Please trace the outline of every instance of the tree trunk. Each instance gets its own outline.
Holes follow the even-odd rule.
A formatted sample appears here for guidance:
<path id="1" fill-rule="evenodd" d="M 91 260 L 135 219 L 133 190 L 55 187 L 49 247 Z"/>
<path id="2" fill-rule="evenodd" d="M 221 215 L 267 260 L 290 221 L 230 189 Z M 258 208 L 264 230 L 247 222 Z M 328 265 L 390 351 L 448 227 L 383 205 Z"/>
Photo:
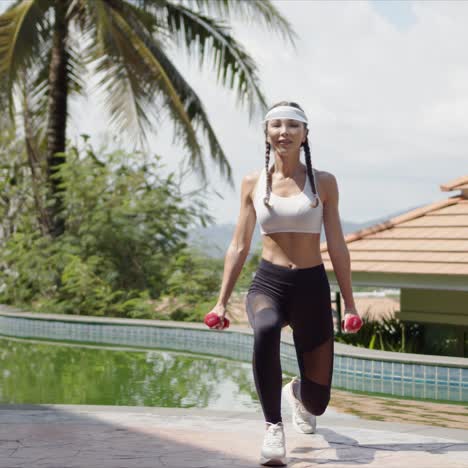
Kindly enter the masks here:
<path id="1" fill-rule="evenodd" d="M 48 189 L 48 198 L 54 199 L 54 203 L 47 207 L 49 218 L 51 222 L 51 237 L 57 237 L 63 234 L 65 226 L 63 217 L 60 213 L 64 204 L 60 194 L 63 189 L 59 188 L 61 180 L 50 177 L 57 172 L 58 167 L 64 160 L 63 155 L 56 154 L 65 152 L 66 138 L 68 78 L 67 68 L 68 58 L 66 47 L 68 28 L 66 16 L 67 1 L 56 0 L 54 33 L 49 72 L 49 99 L 48 103 L 47 152 L 47 158 L 46 173 Z"/>
<path id="2" fill-rule="evenodd" d="M 23 103 L 23 120 L 25 135 L 26 151 L 29 165 L 31 172 L 31 178 L 33 194 L 36 211 L 36 215 L 42 235 L 49 234 L 53 229 L 46 209 L 44 209 L 39 190 L 40 185 L 44 178 L 41 173 L 40 160 L 40 156 L 37 147 L 37 142 L 31 122 L 30 111 L 27 100 L 28 90 L 24 90 L 25 95 Z"/>
<path id="3" fill-rule="evenodd" d="M 26 71 L 21 71 L 21 82 L 22 113 L 25 138 L 25 144 L 28 163 L 31 173 L 32 190 L 36 212 L 36 217 L 42 236 L 48 235 L 52 230 L 48 214 L 44 206 L 44 199 L 40 189 L 44 184 L 44 178 L 43 169 L 41 166 L 41 161 L 44 157 L 44 152 L 41 153 L 39 148 L 40 144 L 40 136 L 37 129 L 38 125 L 35 110 L 31 102 L 31 96 L 34 91 L 31 79 Z"/>

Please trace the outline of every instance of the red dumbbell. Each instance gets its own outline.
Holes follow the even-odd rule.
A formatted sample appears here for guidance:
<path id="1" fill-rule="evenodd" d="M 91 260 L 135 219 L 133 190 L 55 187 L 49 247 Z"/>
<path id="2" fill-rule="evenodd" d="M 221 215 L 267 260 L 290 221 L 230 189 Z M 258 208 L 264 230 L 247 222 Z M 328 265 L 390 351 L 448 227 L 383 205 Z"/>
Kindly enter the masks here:
<path id="1" fill-rule="evenodd" d="M 214 327 L 220 322 L 221 318 L 219 315 L 214 312 L 209 312 L 206 316 L 205 315 L 204 322 L 210 329 Z M 220 329 L 225 329 L 229 327 L 230 323 L 229 319 L 226 317 L 224 317 L 224 326 Z"/>
<path id="2" fill-rule="evenodd" d="M 346 313 L 343 320 L 341 322 L 341 326 L 342 332 L 356 332 L 361 328 L 363 323 L 362 320 L 359 315 L 354 314 Z"/>

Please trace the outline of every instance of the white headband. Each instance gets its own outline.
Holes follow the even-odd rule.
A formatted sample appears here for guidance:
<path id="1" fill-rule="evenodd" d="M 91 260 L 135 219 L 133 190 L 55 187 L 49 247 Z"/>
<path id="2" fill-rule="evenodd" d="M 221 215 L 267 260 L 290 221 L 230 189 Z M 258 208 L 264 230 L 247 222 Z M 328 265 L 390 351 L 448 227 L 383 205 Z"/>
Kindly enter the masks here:
<path id="1" fill-rule="evenodd" d="M 275 107 L 268 112 L 264 118 L 263 123 L 265 123 L 269 120 L 278 119 L 291 119 L 300 121 L 306 123 L 308 123 L 307 117 L 302 110 L 292 106 L 283 105 L 285 106 L 279 106 Z"/>

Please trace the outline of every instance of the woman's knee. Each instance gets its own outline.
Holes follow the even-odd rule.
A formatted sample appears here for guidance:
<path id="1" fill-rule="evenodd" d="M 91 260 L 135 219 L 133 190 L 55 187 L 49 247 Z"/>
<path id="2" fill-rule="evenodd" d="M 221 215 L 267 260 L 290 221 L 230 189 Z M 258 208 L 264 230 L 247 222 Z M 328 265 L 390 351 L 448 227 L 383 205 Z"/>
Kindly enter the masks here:
<path id="1" fill-rule="evenodd" d="M 329 398 L 321 400 L 315 400 L 305 399 L 303 402 L 304 406 L 308 412 L 309 412 L 314 415 L 318 416 L 322 415 L 325 411 L 327 407 L 329 402 Z"/>
<path id="2" fill-rule="evenodd" d="M 317 416 L 322 415 L 325 411 L 329 403 L 330 399 L 330 388 L 326 386 L 310 381 L 305 382 L 307 383 L 301 383 L 301 400 L 304 406 L 308 412 Z"/>
<path id="3" fill-rule="evenodd" d="M 268 336 L 280 334 L 284 324 L 284 320 L 279 314 L 275 314 L 261 311 L 255 315 L 255 326 L 254 331 L 256 335 Z"/>

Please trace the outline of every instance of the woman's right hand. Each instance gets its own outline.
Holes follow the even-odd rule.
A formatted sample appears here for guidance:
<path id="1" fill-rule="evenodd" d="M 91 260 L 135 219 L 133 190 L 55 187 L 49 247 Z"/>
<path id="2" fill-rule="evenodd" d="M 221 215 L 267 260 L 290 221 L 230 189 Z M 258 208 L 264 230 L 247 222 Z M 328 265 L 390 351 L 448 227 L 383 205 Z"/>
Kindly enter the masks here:
<path id="1" fill-rule="evenodd" d="M 221 304 L 216 304 L 214 308 L 209 312 L 214 313 L 215 313 L 220 317 L 220 321 L 217 325 L 212 327 L 214 329 L 222 329 L 224 325 L 224 319 L 226 314 L 227 308 Z"/>

